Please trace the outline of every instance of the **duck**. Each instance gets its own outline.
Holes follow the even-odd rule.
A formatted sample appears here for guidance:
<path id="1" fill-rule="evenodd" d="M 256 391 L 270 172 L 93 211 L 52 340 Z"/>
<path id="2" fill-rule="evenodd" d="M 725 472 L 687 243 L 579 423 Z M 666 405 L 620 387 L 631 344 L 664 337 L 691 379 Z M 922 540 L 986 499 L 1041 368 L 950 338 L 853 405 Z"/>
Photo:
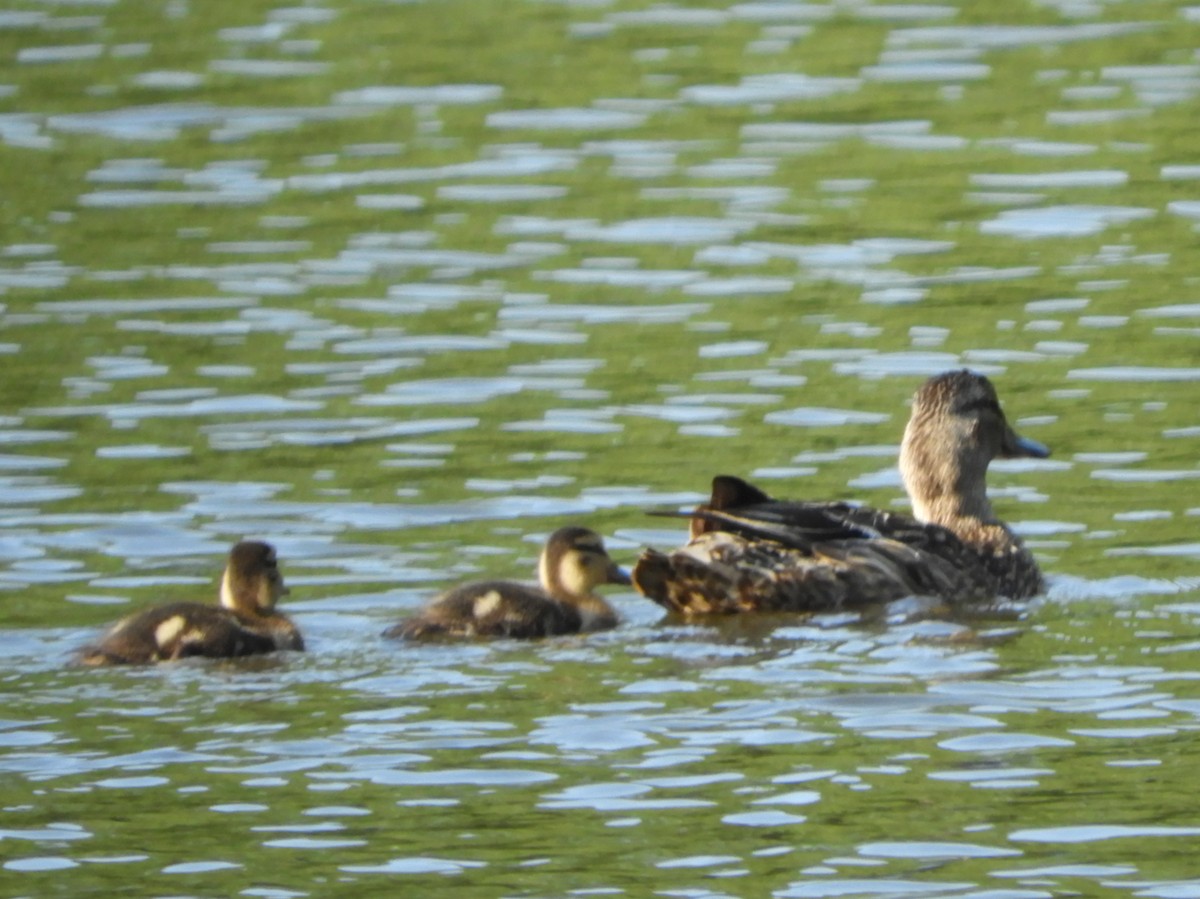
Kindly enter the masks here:
<path id="1" fill-rule="evenodd" d="M 935 375 L 917 390 L 899 452 L 899 470 L 913 509 L 911 515 L 842 502 L 781 501 L 734 475 L 714 477 L 710 501 L 685 514 L 690 518 L 689 543 L 673 552 L 644 549 L 631 571 L 636 590 L 673 613 L 687 616 L 749 612 L 826 612 L 858 610 L 909 596 L 925 596 L 955 604 L 1031 597 L 1043 592 L 1046 584 L 1034 556 L 1010 527 L 996 516 L 986 492 L 986 472 L 993 458 L 1047 458 L 1051 451 L 1040 442 L 1020 436 L 1008 423 L 992 382 L 981 374 L 965 369 Z"/>
<path id="2" fill-rule="evenodd" d="M 76 661 L 85 666 L 137 665 L 173 661 L 190 657 L 226 658 L 268 653 L 280 650 L 302 651 L 305 645 L 296 624 L 275 609 L 278 600 L 289 592 L 280 573 L 275 548 L 267 542 L 241 541 L 232 546 L 220 584 L 219 605 L 182 601 L 146 608 L 127 616 L 109 628 L 96 643 L 83 647 Z"/>
<path id="3" fill-rule="evenodd" d="M 418 639 L 448 637 L 478 637 L 533 638 L 610 629 L 618 624 L 618 616 L 606 600 L 594 592 L 600 584 L 630 584 L 630 577 L 609 557 L 600 534 L 580 526 L 567 526 L 554 531 L 547 539 L 538 559 L 539 585 L 503 580 L 486 580 L 459 585 L 435 597 L 420 613 L 385 630 L 383 636 L 390 638 Z"/>

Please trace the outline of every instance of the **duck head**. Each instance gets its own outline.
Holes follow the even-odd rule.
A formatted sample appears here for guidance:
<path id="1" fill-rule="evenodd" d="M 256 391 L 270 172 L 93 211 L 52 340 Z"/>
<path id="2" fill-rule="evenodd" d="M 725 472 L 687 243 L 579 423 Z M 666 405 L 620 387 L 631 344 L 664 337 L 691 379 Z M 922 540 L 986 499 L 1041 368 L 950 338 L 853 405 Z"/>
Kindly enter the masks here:
<path id="1" fill-rule="evenodd" d="M 965 369 L 938 375 L 928 380 L 916 393 L 901 447 L 900 470 L 918 520 L 947 525 L 961 518 L 974 518 L 987 523 L 996 523 L 987 497 L 986 471 L 993 458 L 1029 457 L 1044 458 L 1051 453 L 1046 446 L 1017 434 L 1007 421 L 992 383 L 985 377 Z"/>
<path id="2" fill-rule="evenodd" d="M 590 595 L 597 586 L 607 583 L 627 585 L 631 583 L 629 575 L 617 566 L 609 556 L 599 535 L 586 528 L 571 526 L 556 530 L 548 539 L 539 561 L 539 579 L 544 589 L 552 595 L 567 595 L 575 597 Z"/>
<path id="3" fill-rule="evenodd" d="M 272 613 L 278 600 L 289 592 L 278 567 L 275 549 L 268 543 L 256 541 L 241 541 L 232 548 L 221 584 L 221 605 L 231 610 L 256 615 L 266 615 Z"/>

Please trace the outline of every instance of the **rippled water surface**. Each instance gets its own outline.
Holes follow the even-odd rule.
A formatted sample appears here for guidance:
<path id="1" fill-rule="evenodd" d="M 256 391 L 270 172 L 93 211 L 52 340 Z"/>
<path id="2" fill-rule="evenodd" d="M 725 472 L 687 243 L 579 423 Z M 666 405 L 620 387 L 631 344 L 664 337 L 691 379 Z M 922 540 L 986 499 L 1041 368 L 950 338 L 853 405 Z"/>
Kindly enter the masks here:
<path id="1" fill-rule="evenodd" d="M 1183 2 L 841 3 L 413 2 L 19 2 L 0 14 L 0 364 L 0 892 L 14 896 L 726 896 L 1199 897 L 1196 733 L 1200 726 L 1199 416 L 1200 6 Z M 544 534 L 569 521 L 600 529 L 618 561 L 683 541 L 682 527 L 644 511 L 696 502 L 715 473 L 743 474 L 779 495 L 905 505 L 894 461 L 910 394 L 926 375 L 963 364 L 992 375 L 1018 428 L 1054 448 L 1052 459 L 993 465 L 995 507 L 1025 535 L 1050 577 L 1046 598 L 946 622 L 911 599 L 872 615 L 677 622 L 631 591 L 613 596 L 624 622 L 613 632 L 529 643 L 402 645 L 377 634 L 444 584 L 483 574 L 527 577 Z M 133 670 L 68 669 L 70 651 L 129 609 L 167 598 L 209 598 L 229 543 L 246 536 L 276 543 L 309 653 Z"/>

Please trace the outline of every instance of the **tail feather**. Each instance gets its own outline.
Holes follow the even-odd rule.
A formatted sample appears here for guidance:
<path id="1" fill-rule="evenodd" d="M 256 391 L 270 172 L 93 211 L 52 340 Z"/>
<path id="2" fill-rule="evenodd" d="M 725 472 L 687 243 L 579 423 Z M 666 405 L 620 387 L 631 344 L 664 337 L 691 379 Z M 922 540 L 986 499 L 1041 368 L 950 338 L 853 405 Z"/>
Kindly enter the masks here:
<path id="1" fill-rule="evenodd" d="M 772 498 L 760 489 L 740 478 L 729 475 L 719 475 L 713 478 L 709 507 L 715 510 L 724 510 L 773 502 Z"/>

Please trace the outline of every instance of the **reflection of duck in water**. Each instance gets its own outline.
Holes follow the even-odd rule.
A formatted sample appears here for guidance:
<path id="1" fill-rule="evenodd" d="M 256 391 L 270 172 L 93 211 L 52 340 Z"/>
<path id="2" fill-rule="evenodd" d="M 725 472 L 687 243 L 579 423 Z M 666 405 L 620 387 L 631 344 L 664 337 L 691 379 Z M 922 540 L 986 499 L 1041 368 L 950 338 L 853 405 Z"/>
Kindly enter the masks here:
<path id="1" fill-rule="evenodd" d="M 992 384 L 984 377 L 963 369 L 931 378 L 917 392 L 900 451 L 900 469 L 915 517 L 841 503 L 776 501 L 736 477 L 715 478 L 711 503 L 693 511 L 692 541 L 670 554 L 645 550 L 633 570 L 633 583 L 640 592 L 670 610 L 688 615 L 749 611 L 824 611 L 859 607 L 912 595 L 936 596 L 951 601 L 985 600 L 1000 595 L 1019 599 L 1042 592 L 1043 580 L 1032 554 L 993 512 L 986 491 L 986 470 L 994 457 L 1049 456 L 1047 447 L 1017 435 L 1006 421 Z"/>
<path id="2" fill-rule="evenodd" d="M 121 620 L 108 630 L 97 644 L 84 647 L 78 658 L 79 663 L 87 665 L 140 664 L 174 660 L 191 656 L 230 657 L 266 653 L 281 649 L 304 650 L 301 634 L 292 621 L 275 610 L 278 599 L 288 592 L 277 566 L 275 550 L 267 543 L 246 541 L 237 543 L 231 550 L 221 583 L 219 606 L 190 602 L 178 602 L 145 609 Z"/>
<path id="3" fill-rule="evenodd" d="M 618 618 L 608 602 L 593 592 L 600 583 L 629 584 L 631 580 L 608 556 L 600 536 L 583 527 L 564 527 L 554 532 L 547 541 L 539 559 L 539 586 L 508 581 L 481 581 L 458 586 L 438 596 L 416 616 L 383 632 L 386 637 L 488 636 L 526 638 L 614 628 Z"/>

